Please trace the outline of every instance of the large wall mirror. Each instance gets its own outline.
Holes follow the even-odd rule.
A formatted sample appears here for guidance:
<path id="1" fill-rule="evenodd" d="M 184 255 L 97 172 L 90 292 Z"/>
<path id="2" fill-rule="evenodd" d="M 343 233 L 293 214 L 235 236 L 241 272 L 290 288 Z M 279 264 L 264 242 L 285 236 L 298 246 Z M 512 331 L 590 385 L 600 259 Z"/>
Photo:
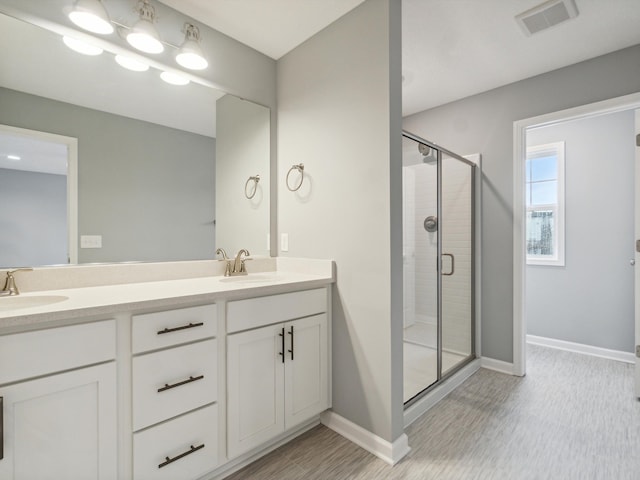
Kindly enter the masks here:
<path id="1" fill-rule="evenodd" d="M 201 260 L 214 258 L 217 246 L 225 248 L 230 254 L 245 247 L 255 255 L 269 255 L 270 109 L 195 82 L 185 86 L 168 85 L 154 72 L 133 72 L 120 67 L 109 52 L 98 56 L 80 55 L 67 47 L 58 33 L 0 13 L 0 231 L 0 268 L 71 263 Z"/>

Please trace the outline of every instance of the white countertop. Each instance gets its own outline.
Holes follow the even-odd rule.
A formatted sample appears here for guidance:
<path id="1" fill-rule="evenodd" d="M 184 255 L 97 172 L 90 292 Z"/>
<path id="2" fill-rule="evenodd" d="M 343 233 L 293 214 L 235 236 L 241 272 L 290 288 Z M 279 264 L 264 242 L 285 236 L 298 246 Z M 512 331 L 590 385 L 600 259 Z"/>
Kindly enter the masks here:
<path id="1" fill-rule="evenodd" d="M 122 313 L 138 310 L 176 306 L 198 303 L 214 302 L 221 299 L 233 299 L 276 294 L 298 289 L 306 289 L 328 285 L 334 281 L 332 262 L 328 261 L 329 268 L 312 269 L 306 268 L 296 268 L 292 262 L 288 260 L 283 264 L 290 269 L 262 272 L 234 277 L 215 276 L 111 285 L 36 291 L 23 293 L 17 297 L 0 298 L 0 333 L 6 330 L 16 330 L 57 321 Z M 7 301 L 22 297 L 26 302 L 29 297 L 59 297 L 68 297 L 60 301 L 40 306 L 32 306 L 7 309 Z"/>

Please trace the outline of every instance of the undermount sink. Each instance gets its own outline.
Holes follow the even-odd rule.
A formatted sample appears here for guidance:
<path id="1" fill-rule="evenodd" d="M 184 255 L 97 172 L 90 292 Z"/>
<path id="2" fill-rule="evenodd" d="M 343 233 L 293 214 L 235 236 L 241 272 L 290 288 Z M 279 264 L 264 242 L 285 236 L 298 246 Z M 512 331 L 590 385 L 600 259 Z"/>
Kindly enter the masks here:
<path id="1" fill-rule="evenodd" d="M 270 273 L 257 273 L 253 274 L 225 277 L 219 280 L 221 281 L 219 282 L 228 283 L 249 284 L 254 283 L 262 283 L 275 281 L 278 277 L 274 274 Z"/>
<path id="2" fill-rule="evenodd" d="M 67 300 L 68 296 L 56 295 L 35 295 L 31 296 L 27 295 L 20 295 L 16 296 L 12 296 L 0 297 L 0 311 L 4 311 L 16 309 L 29 308 L 49 305 Z"/>

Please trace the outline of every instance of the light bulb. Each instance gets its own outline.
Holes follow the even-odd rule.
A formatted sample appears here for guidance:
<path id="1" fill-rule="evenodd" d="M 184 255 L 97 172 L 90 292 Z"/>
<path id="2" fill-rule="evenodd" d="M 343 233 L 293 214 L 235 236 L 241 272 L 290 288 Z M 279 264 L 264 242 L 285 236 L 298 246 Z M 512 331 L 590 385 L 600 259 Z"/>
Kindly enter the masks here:
<path id="1" fill-rule="evenodd" d="M 76 25 L 88 31 L 100 34 L 113 34 L 114 28 L 110 21 L 108 14 L 104 6 L 100 0 L 78 0 L 73 9 L 68 15 L 69 19 Z"/>
<path id="2" fill-rule="evenodd" d="M 183 31 L 185 34 L 185 40 L 176 56 L 177 63 L 186 68 L 194 70 L 201 70 L 207 68 L 208 62 L 205 58 L 199 43 L 200 39 L 200 33 L 198 28 L 194 25 L 189 23 L 185 23 Z"/>
<path id="3" fill-rule="evenodd" d="M 141 20 L 136 25 L 126 37 L 128 43 L 135 48 L 146 53 L 157 54 L 164 51 L 164 46 L 157 38 L 144 31 L 140 31 L 141 23 L 147 21 Z M 151 24 L 148 25 L 153 28 Z M 138 31 L 135 31 L 137 27 Z"/>
<path id="4" fill-rule="evenodd" d="M 193 52 L 186 51 L 182 51 L 176 55 L 176 59 L 177 63 L 186 68 L 194 70 L 202 70 L 208 67 L 208 61 L 202 56 L 197 53 Z"/>
<path id="5" fill-rule="evenodd" d="M 153 24 L 155 20 L 155 10 L 153 6 L 149 4 L 148 0 L 143 0 L 139 5 L 138 10 L 140 18 L 136 24 L 132 28 L 130 32 L 126 35 L 127 42 L 135 48 L 146 53 L 158 54 L 164 51 L 164 46 L 160 40 L 159 35 Z"/>

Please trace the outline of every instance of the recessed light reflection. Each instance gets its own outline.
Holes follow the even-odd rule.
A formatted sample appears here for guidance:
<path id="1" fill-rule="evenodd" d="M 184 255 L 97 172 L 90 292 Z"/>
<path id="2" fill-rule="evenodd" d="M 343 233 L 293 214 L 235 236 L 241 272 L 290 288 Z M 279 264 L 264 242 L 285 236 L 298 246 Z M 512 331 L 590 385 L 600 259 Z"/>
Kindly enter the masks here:
<path id="1" fill-rule="evenodd" d="M 125 56 L 121 55 L 116 55 L 115 58 L 116 62 L 122 67 L 132 71 L 141 72 L 147 71 L 149 69 L 149 65 L 146 64 L 130 57 Z"/>
<path id="2" fill-rule="evenodd" d="M 160 77 L 166 82 L 173 85 L 182 86 L 189 84 L 190 80 L 183 76 L 172 72 L 165 72 L 160 73 Z"/>
<path id="3" fill-rule="evenodd" d="M 21 160 L 21 157 L 17 155 L 7 155 L 7 158 L 8 160 L 17 161 Z"/>

